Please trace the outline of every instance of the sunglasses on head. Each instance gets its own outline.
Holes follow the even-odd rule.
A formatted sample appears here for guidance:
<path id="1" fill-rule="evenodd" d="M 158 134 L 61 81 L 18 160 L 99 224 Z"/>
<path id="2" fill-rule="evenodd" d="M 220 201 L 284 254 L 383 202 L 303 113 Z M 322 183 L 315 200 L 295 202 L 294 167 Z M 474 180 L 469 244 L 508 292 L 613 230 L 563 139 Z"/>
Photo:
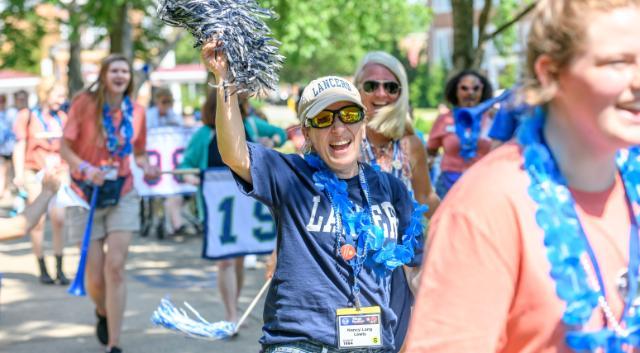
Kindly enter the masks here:
<path id="1" fill-rule="evenodd" d="M 306 120 L 305 125 L 306 127 L 320 128 L 320 129 L 329 127 L 334 124 L 336 115 L 344 124 L 354 124 L 363 120 L 365 116 L 363 110 L 358 106 L 355 105 L 351 106 L 347 106 L 337 110 L 331 110 L 325 109 L 313 117 Z"/>
<path id="2" fill-rule="evenodd" d="M 382 85 L 386 93 L 392 95 L 398 94 L 400 91 L 400 84 L 394 81 L 381 81 L 370 80 L 363 82 L 362 87 L 365 93 L 372 93 L 378 90 L 379 86 Z"/>
<path id="3" fill-rule="evenodd" d="M 459 85 L 460 89 L 465 92 L 477 92 L 482 89 L 482 86 L 478 85 L 471 86 L 471 87 L 464 85 Z"/>

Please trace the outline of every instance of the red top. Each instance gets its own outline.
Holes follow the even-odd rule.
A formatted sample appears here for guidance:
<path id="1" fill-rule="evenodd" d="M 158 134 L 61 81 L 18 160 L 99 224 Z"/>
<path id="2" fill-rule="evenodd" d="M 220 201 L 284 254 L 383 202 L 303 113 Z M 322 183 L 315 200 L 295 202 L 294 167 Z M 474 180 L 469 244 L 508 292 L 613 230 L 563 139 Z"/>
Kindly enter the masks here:
<path id="1" fill-rule="evenodd" d="M 62 111 L 58 111 L 59 122 L 49 111 L 41 112 L 24 109 L 19 112 L 14 125 L 14 132 L 18 141 L 22 140 L 26 140 L 26 146 L 24 168 L 30 170 L 39 171 L 49 164 L 54 164 L 49 166 L 58 166 L 61 162 L 59 153 L 60 149 L 60 137 L 54 138 L 47 138 L 39 136 L 45 132 L 62 135 L 62 130 L 68 119 L 66 114 Z"/>
<path id="2" fill-rule="evenodd" d="M 450 112 L 437 117 L 430 132 L 427 144 L 427 149 L 437 149 L 442 147 L 444 151 L 441 164 L 441 170 L 449 172 L 463 172 L 491 151 L 491 141 L 487 135 L 491 125 L 491 118 L 486 113 L 483 117 L 481 124 L 481 132 L 478 140 L 476 157 L 466 161 L 460 156 L 460 141 L 455 131 L 455 123 L 452 112 Z"/>
<path id="3" fill-rule="evenodd" d="M 105 138 L 102 132 L 98 131 L 96 119 L 99 111 L 95 99 L 91 93 L 82 93 L 72 101 L 67 124 L 64 129 L 64 137 L 73 151 L 82 159 L 94 166 L 118 165 L 118 176 L 126 177 L 121 196 L 127 193 L 133 189 L 133 180 L 130 168 L 130 156 L 120 157 L 111 155 L 106 147 Z M 146 132 L 145 111 L 143 106 L 133 103 L 133 134 L 132 141 L 133 153 L 137 155 L 146 153 L 145 149 L 146 143 Z M 122 120 L 122 113 L 119 108 L 112 112 L 114 126 L 119 126 Z M 76 170 L 71 172 L 74 179 L 82 179 L 82 175 Z M 124 137 L 120 135 L 118 137 L 121 143 Z"/>

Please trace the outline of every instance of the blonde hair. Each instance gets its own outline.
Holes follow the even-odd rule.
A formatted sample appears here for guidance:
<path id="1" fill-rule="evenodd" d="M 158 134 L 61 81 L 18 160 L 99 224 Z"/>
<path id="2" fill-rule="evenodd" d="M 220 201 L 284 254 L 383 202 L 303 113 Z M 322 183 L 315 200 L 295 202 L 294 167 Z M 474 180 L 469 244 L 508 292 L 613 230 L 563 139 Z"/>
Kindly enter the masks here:
<path id="1" fill-rule="evenodd" d="M 378 64 L 389 70 L 398 80 L 401 87 L 399 96 L 395 103 L 389 105 L 381 109 L 368 121 L 367 126 L 387 137 L 396 140 L 402 138 L 405 134 L 407 130 L 406 125 L 410 122 L 409 109 L 409 89 L 407 76 L 404 68 L 400 61 L 388 53 L 380 51 L 374 51 L 366 54 L 360 63 L 356 71 L 354 81 L 355 84 L 360 90 L 363 79 L 362 75 L 365 67 L 370 64 Z"/>
<path id="2" fill-rule="evenodd" d="M 541 0 L 537 5 L 532 18 L 531 28 L 528 36 L 527 63 L 528 74 L 523 89 L 526 102 L 532 105 L 540 105 L 549 102 L 554 96 L 558 89 L 556 79 L 558 71 L 566 67 L 583 49 L 589 19 L 584 17 L 593 11 L 600 12 L 608 12 L 618 8 L 630 6 L 640 6 L 640 0 Z M 543 55 L 547 55 L 552 61 L 555 67 L 551 73 L 552 79 L 551 84 L 544 88 L 535 73 L 535 65 L 538 58 Z"/>
<path id="3" fill-rule="evenodd" d="M 50 79 L 44 79 L 37 85 L 36 92 L 38 97 L 38 101 L 39 105 L 44 106 L 48 105 L 49 97 L 54 90 L 54 89 L 59 88 L 63 89 L 66 93 L 66 87 L 57 81 L 52 78 Z"/>

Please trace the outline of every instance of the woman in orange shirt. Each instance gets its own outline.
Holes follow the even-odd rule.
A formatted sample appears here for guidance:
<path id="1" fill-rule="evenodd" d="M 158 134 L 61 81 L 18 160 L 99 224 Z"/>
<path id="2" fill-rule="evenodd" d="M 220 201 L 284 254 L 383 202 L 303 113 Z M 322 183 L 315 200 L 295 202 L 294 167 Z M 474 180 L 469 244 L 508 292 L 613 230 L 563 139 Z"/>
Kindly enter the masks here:
<path id="1" fill-rule="evenodd" d="M 440 147 L 444 151 L 440 168 L 441 172 L 435 183 L 435 189 L 438 196 L 443 199 L 448 191 L 467 169 L 490 151 L 491 147 L 491 141 L 488 136 L 491 119 L 486 113 L 479 117 L 479 123 L 472 129 L 469 141 L 463 144 L 452 110 L 437 117 L 430 132 L 427 144 L 427 152 L 432 160 L 438 154 Z M 448 102 L 455 108 L 471 108 L 491 98 L 493 90 L 488 80 L 476 71 L 470 70 L 464 70 L 450 79 L 445 88 L 445 95 Z"/>
<path id="2" fill-rule="evenodd" d="M 466 352 L 485 353 L 640 352 L 640 303 L 638 299 L 640 251 L 640 78 L 640 0 L 541 0 L 533 13 L 528 41 L 528 77 L 523 97 L 536 109 L 525 116 L 516 139 L 496 149 L 468 171 L 440 206 L 431 224 L 420 289 L 409 332 L 409 352 L 450 353 Z"/>
<path id="3" fill-rule="evenodd" d="M 139 200 L 134 190 L 129 158 L 133 154 L 137 165 L 143 170 L 146 179 L 156 179 L 160 176 L 158 168 L 150 164 L 145 151 L 146 131 L 144 108 L 132 101 L 133 86 L 131 65 L 123 55 L 113 54 L 103 60 L 97 81 L 73 100 L 69 113 L 69 120 L 64 130 L 64 139 L 61 151 L 63 158 L 68 162 L 72 172 L 72 188 L 89 202 L 93 185 L 99 186 L 98 196 L 87 260 L 87 290 L 96 307 L 95 312 L 98 318 L 96 333 L 99 341 L 107 346 L 107 352 L 120 353 L 119 343 L 126 298 L 124 267 L 133 233 L 139 230 Z M 69 207 L 66 213 L 65 228 L 68 238 L 80 242 L 86 225 L 88 211 L 80 207 Z"/>
<path id="4" fill-rule="evenodd" d="M 45 82 L 39 88 L 40 106 L 31 110 L 23 109 L 18 115 L 14 124 L 14 130 L 17 141 L 14 150 L 13 159 L 15 174 L 14 184 L 18 187 L 26 189 L 28 196 L 28 202 L 32 204 L 41 191 L 41 183 L 35 175 L 45 168 L 51 170 L 62 165 L 59 153 L 63 127 L 67 120 L 67 115 L 60 108 L 66 99 L 66 89 L 61 85 Z M 42 217 L 40 221 L 30 232 L 33 250 L 38 262 L 40 273 L 39 281 L 44 284 L 52 284 L 56 282 L 64 286 L 69 283 L 62 269 L 62 262 L 64 242 L 62 236 L 64 213 L 63 208 L 52 208 L 48 212 L 52 227 L 52 240 L 57 272 L 55 281 L 49 275 L 45 262 L 43 252 L 44 228 L 45 217 Z"/>

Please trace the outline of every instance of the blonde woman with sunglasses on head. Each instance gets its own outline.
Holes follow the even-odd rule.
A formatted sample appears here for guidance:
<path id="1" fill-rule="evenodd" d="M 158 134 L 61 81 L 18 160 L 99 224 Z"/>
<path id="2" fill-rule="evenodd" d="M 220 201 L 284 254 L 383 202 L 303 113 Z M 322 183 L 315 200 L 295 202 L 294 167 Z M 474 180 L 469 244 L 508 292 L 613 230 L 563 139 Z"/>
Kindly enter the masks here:
<path id="1" fill-rule="evenodd" d="M 211 42 L 203 47 L 204 60 L 215 76 L 218 88 L 218 107 L 216 122 L 219 149 L 223 160 L 232 171 L 241 190 L 269 207 L 277 226 L 277 263 L 265 304 L 262 344 L 264 353 L 287 352 L 297 353 L 318 352 L 393 352 L 395 348 L 393 333 L 397 318 L 389 306 L 389 268 L 394 268 L 393 262 L 417 265 L 421 253 L 415 246 L 423 231 L 419 225 L 423 210 L 414 206 L 406 187 L 397 179 L 358 161 L 365 130 L 363 104 L 355 86 L 342 78 L 332 76 L 315 79 L 304 90 L 298 109 L 298 114 L 307 143 L 305 158 L 295 154 L 283 154 L 246 141 L 236 93 L 225 96 L 224 83 L 227 78 L 227 62 Z M 416 226 L 408 232 L 404 231 L 411 225 Z"/>
<path id="2" fill-rule="evenodd" d="M 480 121 L 471 132 L 469 141 L 463 143 L 460 134 L 459 124 L 454 117 L 453 110 L 437 117 L 430 132 L 427 144 L 427 152 L 432 161 L 438 154 L 440 149 L 444 150 L 440 168 L 441 172 L 435 183 L 436 192 L 442 200 L 449 190 L 466 170 L 488 153 L 491 149 L 491 140 L 487 135 L 492 122 L 490 114 L 483 114 L 477 117 Z M 492 97 L 492 87 L 486 78 L 474 70 L 465 70 L 450 78 L 445 88 L 445 98 L 453 108 L 471 108 Z M 466 150 L 463 146 L 469 146 L 472 150 Z"/>
<path id="3" fill-rule="evenodd" d="M 366 54 L 361 61 L 355 74 L 355 84 L 358 88 L 364 105 L 367 109 L 367 120 L 366 137 L 362 143 L 361 158 L 364 162 L 380 167 L 382 171 L 390 173 L 400 179 L 418 201 L 429 206 L 429 211 L 425 216 L 431 216 L 439 204 L 439 199 L 433 190 L 427 167 L 427 156 L 422 141 L 414 134 L 409 116 L 409 98 L 407 76 L 404 68 L 398 59 L 385 52 L 376 51 Z M 391 307 L 399 318 L 394 334 L 397 348 L 401 346 L 408 327 L 413 301 L 412 291 L 417 288 L 418 267 L 412 269 L 406 268 L 404 272 L 400 267 L 392 275 Z"/>

